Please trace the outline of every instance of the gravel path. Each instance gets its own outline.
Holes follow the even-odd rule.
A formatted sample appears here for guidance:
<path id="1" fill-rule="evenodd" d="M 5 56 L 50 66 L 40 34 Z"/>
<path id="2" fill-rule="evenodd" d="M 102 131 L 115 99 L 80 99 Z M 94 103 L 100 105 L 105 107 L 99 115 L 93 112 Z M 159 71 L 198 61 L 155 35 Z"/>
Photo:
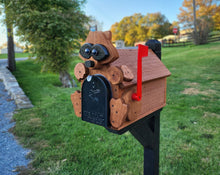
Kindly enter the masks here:
<path id="1" fill-rule="evenodd" d="M 25 157 L 29 151 L 30 150 L 24 149 L 22 148 L 15 139 L 13 135 L 7 131 L 15 125 L 15 123 L 11 121 L 13 113 L 13 112 L 16 108 L 16 106 L 14 102 L 7 93 L 4 89 L 5 89 L 4 84 L 3 84 L 0 79 L 0 175 L 14 175 L 19 174 L 13 170 L 15 170 L 17 166 L 26 166 L 30 162 Z"/>

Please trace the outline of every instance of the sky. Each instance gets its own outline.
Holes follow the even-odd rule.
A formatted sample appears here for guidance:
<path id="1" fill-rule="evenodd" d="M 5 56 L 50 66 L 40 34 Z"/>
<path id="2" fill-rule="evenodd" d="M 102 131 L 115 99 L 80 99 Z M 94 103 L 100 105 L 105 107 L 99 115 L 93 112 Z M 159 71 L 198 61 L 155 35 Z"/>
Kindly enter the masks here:
<path id="1" fill-rule="evenodd" d="M 179 9 L 182 5 L 183 0 L 87 0 L 87 2 L 84 8 L 84 10 L 88 16 L 89 15 L 94 16 L 99 22 L 103 22 L 103 31 L 110 30 L 111 25 L 122 20 L 123 17 L 132 15 L 135 13 L 140 13 L 144 15 L 148 13 L 152 13 L 159 12 L 164 15 L 165 15 L 171 24 L 174 21 L 178 21 L 177 16 L 180 12 Z"/>
<path id="2" fill-rule="evenodd" d="M 103 31 L 111 30 L 110 29 L 112 24 L 116 22 L 120 22 L 121 21 L 123 17 L 132 15 L 135 13 L 140 13 L 144 15 L 148 13 L 162 12 L 160 13 L 164 15 L 165 15 L 171 24 L 173 21 L 177 21 L 177 14 L 181 13 L 180 12 L 179 9 L 182 5 L 183 0 L 87 0 L 87 3 L 84 5 L 83 10 L 88 16 L 94 16 L 98 21 L 103 23 Z M 0 23 L 0 46 L 7 41 L 6 38 L 6 27 Z M 19 40 L 15 37 L 15 41 Z"/>

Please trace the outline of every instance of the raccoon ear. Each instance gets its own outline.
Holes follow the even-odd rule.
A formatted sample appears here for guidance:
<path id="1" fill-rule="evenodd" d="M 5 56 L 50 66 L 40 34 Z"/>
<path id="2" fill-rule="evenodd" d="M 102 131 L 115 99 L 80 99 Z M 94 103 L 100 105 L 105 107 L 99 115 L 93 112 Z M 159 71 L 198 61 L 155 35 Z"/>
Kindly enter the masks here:
<path id="1" fill-rule="evenodd" d="M 112 35 L 111 31 L 105 31 L 104 34 L 107 39 L 111 41 L 112 37 Z"/>

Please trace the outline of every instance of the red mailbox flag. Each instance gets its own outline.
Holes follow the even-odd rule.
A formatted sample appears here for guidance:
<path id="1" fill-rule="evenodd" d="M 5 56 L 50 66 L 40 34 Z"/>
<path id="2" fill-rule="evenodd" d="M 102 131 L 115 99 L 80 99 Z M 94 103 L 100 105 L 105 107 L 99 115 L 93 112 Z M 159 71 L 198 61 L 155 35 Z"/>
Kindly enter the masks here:
<path id="1" fill-rule="evenodd" d="M 132 95 L 132 99 L 138 101 L 140 101 L 142 97 L 142 59 L 143 57 L 147 57 L 148 55 L 148 46 L 143 45 L 139 44 L 138 47 L 138 53 L 137 68 L 137 93 L 133 93 Z"/>

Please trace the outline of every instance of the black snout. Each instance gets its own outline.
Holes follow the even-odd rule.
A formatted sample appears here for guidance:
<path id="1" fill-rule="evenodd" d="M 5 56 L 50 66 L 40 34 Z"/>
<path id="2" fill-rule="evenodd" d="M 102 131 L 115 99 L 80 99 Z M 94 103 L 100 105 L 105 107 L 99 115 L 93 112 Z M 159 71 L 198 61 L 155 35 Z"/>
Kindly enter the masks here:
<path id="1" fill-rule="evenodd" d="M 95 65 L 94 61 L 88 60 L 90 61 L 86 61 L 85 64 L 85 65 L 88 69 L 90 67 L 94 67 Z"/>

